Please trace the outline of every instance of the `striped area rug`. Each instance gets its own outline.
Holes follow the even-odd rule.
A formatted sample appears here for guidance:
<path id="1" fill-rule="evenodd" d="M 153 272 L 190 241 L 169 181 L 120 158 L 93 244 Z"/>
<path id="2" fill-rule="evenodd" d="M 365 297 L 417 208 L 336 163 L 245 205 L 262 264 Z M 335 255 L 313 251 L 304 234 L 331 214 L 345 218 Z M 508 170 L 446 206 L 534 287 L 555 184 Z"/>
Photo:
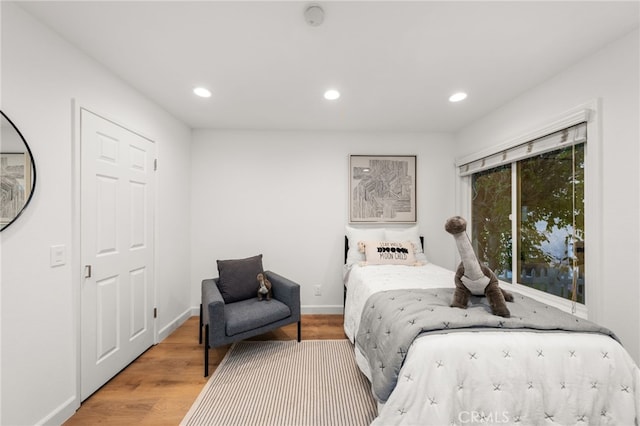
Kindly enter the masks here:
<path id="1" fill-rule="evenodd" d="M 241 341 L 232 346 L 205 386 L 182 422 L 181 426 L 249 425 L 298 426 L 346 426 L 369 425 L 377 414 L 376 404 L 371 394 L 369 382 L 359 370 L 355 362 L 352 343 L 346 340 L 268 341 Z"/>

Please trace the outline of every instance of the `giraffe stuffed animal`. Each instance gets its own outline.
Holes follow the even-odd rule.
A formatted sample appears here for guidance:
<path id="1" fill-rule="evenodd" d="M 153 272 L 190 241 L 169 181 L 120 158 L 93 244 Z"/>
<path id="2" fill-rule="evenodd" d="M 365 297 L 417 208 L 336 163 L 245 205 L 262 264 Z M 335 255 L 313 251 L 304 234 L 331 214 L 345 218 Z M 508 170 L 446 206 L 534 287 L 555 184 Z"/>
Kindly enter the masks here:
<path id="1" fill-rule="evenodd" d="M 461 258 L 461 262 L 457 269 L 454 280 L 455 288 L 451 307 L 466 309 L 471 295 L 479 296 L 483 295 L 487 297 L 493 314 L 506 318 L 510 317 L 510 312 L 506 305 L 506 301 L 513 302 L 513 295 L 500 288 L 497 277 L 492 270 L 479 262 L 466 232 L 466 220 L 458 215 L 448 219 L 445 224 L 445 230 L 453 236 Z"/>

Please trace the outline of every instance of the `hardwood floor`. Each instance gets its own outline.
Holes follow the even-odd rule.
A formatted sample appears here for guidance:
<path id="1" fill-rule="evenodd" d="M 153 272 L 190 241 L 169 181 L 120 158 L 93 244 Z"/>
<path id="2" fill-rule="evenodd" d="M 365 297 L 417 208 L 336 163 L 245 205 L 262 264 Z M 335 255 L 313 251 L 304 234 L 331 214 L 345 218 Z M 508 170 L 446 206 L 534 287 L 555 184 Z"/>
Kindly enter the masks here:
<path id="1" fill-rule="evenodd" d="M 80 425 L 178 425 L 202 389 L 208 378 L 203 378 L 203 346 L 198 343 L 199 317 L 192 317 L 162 342 L 152 347 L 90 397 L 82 403 L 80 409 L 64 424 L 69 426 Z M 302 340 L 323 339 L 344 339 L 343 315 L 303 315 L 302 320 Z M 255 340 L 284 340 L 297 339 L 297 325 L 293 324 L 255 338 Z M 214 371 L 228 350 L 229 346 L 209 349 L 210 374 Z"/>

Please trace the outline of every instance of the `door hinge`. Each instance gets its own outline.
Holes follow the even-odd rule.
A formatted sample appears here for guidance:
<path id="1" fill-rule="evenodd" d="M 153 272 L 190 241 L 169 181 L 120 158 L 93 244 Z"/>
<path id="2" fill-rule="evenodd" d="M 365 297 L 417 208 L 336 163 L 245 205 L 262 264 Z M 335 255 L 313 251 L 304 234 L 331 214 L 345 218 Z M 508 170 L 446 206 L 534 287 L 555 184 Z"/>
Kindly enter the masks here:
<path id="1" fill-rule="evenodd" d="M 154 171 L 157 171 L 158 164 L 157 159 L 154 159 Z"/>
<path id="2" fill-rule="evenodd" d="M 157 319 L 157 308 L 154 308 L 153 313 L 154 320 L 156 317 Z"/>

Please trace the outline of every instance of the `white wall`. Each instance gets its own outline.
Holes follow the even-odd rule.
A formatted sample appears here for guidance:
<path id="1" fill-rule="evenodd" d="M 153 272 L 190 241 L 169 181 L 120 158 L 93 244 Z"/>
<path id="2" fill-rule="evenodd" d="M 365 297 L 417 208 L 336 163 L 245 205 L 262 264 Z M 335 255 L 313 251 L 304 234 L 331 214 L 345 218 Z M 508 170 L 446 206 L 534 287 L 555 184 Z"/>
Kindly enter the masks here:
<path id="1" fill-rule="evenodd" d="M 263 253 L 263 266 L 301 283 L 302 312 L 342 313 L 343 294 L 342 277 L 345 226 L 348 221 L 348 154 L 417 154 L 417 207 L 419 228 L 425 237 L 426 255 L 435 263 L 453 268 L 455 259 L 454 246 L 449 235 L 443 229 L 444 221 L 454 213 L 453 147 L 450 135 L 408 133 L 233 131 L 196 130 L 193 136 L 192 161 L 192 304 L 199 305 L 201 279 L 217 276 L 216 259 L 241 258 Z M 322 285 L 322 296 L 313 296 L 314 285 Z"/>
<path id="2" fill-rule="evenodd" d="M 635 271 L 639 262 L 640 245 L 638 220 L 639 214 L 640 176 L 638 171 L 640 159 L 639 142 L 640 93 L 639 36 L 638 30 L 599 51 L 541 85 L 532 89 L 456 135 L 456 157 L 465 156 L 519 136 L 544 123 L 548 119 L 593 99 L 601 99 L 600 119 L 602 159 L 602 246 L 588 245 L 586 250 L 598 251 L 602 282 L 587 281 L 587 299 L 590 289 L 598 288 L 597 294 L 603 299 L 589 305 L 589 317 L 610 328 L 618 335 L 636 362 L 640 361 L 640 282 Z"/>
<path id="3" fill-rule="evenodd" d="M 161 333 L 172 328 L 175 321 L 190 313 L 189 272 L 189 196 L 190 130 L 79 51 L 69 45 L 14 4 L 2 2 L 2 89 L 1 108 L 21 130 L 34 154 L 38 176 L 35 196 L 25 212 L 16 222 L 0 234 L 1 252 L 1 399 L 0 425 L 29 425 L 39 423 L 60 423 L 78 407 L 77 381 L 78 346 L 78 286 L 80 270 L 72 269 L 72 261 L 77 251 L 73 234 L 76 225 L 73 192 L 72 98 L 141 132 L 157 143 L 159 160 L 156 224 L 157 228 L 157 299 L 159 310 L 157 328 Z M 53 268 L 49 266 L 49 246 L 63 244 L 67 249 L 66 265 Z"/>

